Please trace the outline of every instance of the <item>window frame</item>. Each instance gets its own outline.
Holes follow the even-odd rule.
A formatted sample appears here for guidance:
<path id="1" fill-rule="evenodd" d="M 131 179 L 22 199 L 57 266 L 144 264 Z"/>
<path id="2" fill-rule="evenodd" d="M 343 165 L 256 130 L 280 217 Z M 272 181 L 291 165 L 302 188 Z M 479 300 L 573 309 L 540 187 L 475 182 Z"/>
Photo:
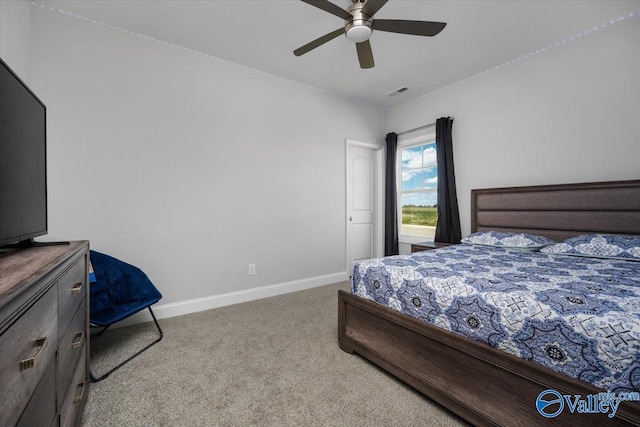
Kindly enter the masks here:
<path id="1" fill-rule="evenodd" d="M 423 242 L 430 242 L 435 240 L 417 236 L 405 235 L 401 234 L 402 230 L 402 150 L 414 147 L 435 143 L 435 129 L 428 129 L 419 135 L 409 135 L 406 137 L 399 136 L 396 151 L 396 188 L 397 200 L 398 232 L 398 239 L 399 243 L 412 244 Z M 409 192 L 435 192 L 437 196 L 437 187 L 433 190 L 412 190 Z M 437 171 L 437 162 L 436 169 Z"/>

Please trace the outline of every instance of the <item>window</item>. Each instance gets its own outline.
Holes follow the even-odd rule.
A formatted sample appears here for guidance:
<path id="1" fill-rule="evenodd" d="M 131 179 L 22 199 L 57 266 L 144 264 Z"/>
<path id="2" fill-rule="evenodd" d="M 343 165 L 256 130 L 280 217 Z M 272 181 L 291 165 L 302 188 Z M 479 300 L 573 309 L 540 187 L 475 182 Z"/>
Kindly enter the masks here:
<path id="1" fill-rule="evenodd" d="M 437 163 L 435 139 L 435 135 L 432 134 L 399 143 L 398 151 L 399 171 L 398 187 L 399 231 L 400 240 L 409 243 L 414 243 L 420 241 L 433 241 L 435 234 L 435 229 L 437 221 Z"/>

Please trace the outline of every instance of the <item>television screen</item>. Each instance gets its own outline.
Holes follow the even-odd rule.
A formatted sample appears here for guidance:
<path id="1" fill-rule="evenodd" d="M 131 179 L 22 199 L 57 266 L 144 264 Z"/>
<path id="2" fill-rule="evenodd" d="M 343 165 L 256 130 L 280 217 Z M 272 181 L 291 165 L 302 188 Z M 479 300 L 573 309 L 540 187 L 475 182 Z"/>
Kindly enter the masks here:
<path id="1" fill-rule="evenodd" d="M 46 107 L 38 98 L 0 58 L 0 246 L 27 240 L 47 233 L 46 148 Z"/>

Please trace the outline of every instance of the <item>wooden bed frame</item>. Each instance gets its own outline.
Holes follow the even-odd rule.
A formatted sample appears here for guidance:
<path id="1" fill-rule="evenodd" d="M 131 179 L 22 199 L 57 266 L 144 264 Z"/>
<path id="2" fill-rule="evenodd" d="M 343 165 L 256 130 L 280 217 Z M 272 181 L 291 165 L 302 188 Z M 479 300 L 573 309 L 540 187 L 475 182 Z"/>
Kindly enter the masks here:
<path id="1" fill-rule="evenodd" d="M 338 339 L 340 348 L 349 353 L 357 353 L 475 425 L 498 425 L 513 426 L 536 425 L 582 426 L 599 425 L 640 425 L 640 402 L 622 402 L 612 420 L 604 414 L 573 414 L 566 408 L 556 418 L 545 418 L 536 410 L 536 399 L 543 390 L 553 389 L 565 394 L 595 395 L 603 390 L 583 382 L 421 321 L 344 291 L 339 291 Z M 495 230 L 533 233 L 546 236 L 558 241 L 577 235 L 596 232 L 640 235 L 640 180 L 628 181 L 472 190 L 472 231 Z"/>

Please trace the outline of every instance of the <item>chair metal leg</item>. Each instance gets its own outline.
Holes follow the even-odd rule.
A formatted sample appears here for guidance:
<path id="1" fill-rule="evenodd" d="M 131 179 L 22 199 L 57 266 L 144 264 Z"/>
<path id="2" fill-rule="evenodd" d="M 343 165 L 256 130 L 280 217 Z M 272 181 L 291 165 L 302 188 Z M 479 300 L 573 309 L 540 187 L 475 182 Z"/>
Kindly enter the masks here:
<path id="1" fill-rule="evenodd" d="M 93 335 L 91 335 L 92 340 L 93 339 L 103 334 L 111 325 L 106 325 L 108 326 L 102 327 L 102 328 L 99 332 Z M 99 326 L 91 324 L 90 326 L 93 328 L 93 327 L 97 328 L 101 326 Z"/>
<path id="2" fill-rule="evenodd" d="M 109 375 L 123 366 L 157 343 L 162 340 L 163 336 L 163 332 L 150 306 L 148 308 L 150 313 L 157 328 L 159 333 L 159 338 L 147 345 L 143 348 L 107 372 L 97 378 L 90 369 L 89 373 L 92 382 L 98 382 L 104 379 L 109 376 Z M 100 335 L 104 330 L 99 333 L 96 336 Z"/>

